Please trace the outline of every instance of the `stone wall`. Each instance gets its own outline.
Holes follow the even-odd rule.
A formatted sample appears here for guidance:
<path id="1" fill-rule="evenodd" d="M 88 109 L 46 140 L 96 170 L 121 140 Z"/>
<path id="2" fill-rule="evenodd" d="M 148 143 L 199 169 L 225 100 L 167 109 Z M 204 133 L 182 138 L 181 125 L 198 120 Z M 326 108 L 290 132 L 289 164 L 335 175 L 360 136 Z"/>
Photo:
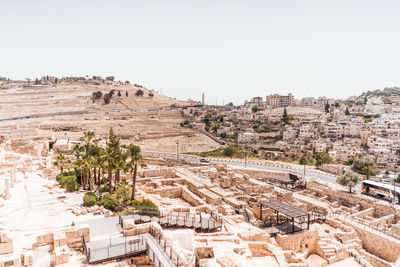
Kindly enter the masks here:
<path id="1" fill-rule="evenodd" d="M 251 170 L 235 169 L 235 171 L 249 176 L 252 178 L 255 178 L 268 179 L 266 180 L 280 178 L 289 179 L 289 173 L 283 172 L 277 172 L 261 170 Z"/>
<path id="2" fill-rule="evenodd" d="M 334 174 L 339 175 L 343 174 L 344 172 L 352 168 L 349 167 L 351 166 L 340 165 L 328 164 L 324 164 L 321 166 L 321 170 Z"/>
<path id="3" fill-rule="evenodd" d="M 188 189 L 186 187 L 182 187 L 181 196 L 181 198 L 193 206 L 199 206 L 206 205 L 206 203 L 199 197 L 193 193 Z"/>
<path id="4" fill-rule="evenodd" d="M 160 177 L 169 178 L 173 178 L 177 177 L 175 171 L 171 168 L 163 168 L 161 169 L 149 169 L 139 170 L 138 173 L 140 177 Z"/>
<path id="5" fill-rule="evenodd" d="M 180 187 L 165 187 L 163 188 L 162 188 L 154 190 L 154 193 L 158 194 L 162 197 L 175 198 L 181 198 L 182 194 L 182 188 Z"/>
<path id="6" fill-rule="evenodd" d="M 0 256 L 0 267 L 19 267 L 21 266 L 21 262 L 20 255 L 14 254 L 7 254 L 9 255 Z"/>
<path id="7" fill-rule="evenodd" d="M 374 217 L 382 217 L 391 214 L 395 214 L 395 221 L 398 221 L 400 218 L 400 210 L 392 206 L 388 203 L 379 203 L 379 201 L 367 196 L 352 194 L 345 192 L 334 190 L 324 185 L 308 182 L 307 185 L 307 189 L 313 192 L 316 192 L 321 195 L 325 195 L 329 196 L 330 202 L 334 202 L 336 201 L 347 206 L 352 207 L 360 204 L 361 209 L 367 209 L 373 207 L 375 210 Z"/>
<path id="8" fill-rule="evenodd" d="M 362 241 L 363 246 L 367 252 L 371 253 L 387 261 L 392 262 L 396 262 L 400 255 L 400 241 L 396 239 L 391 238 L 387 238 L 387 237 L 378 232 L 373 232 L 358 226 L 352 225 L 359 235 Z"/>
<path id="9" fill-rule="evenodd" d="M 83 246 L 83 236 L 85 236 L 87 242 L 90 242 L 89 227 L 84 225 L 79 226 L 74 226 L 66 228 L 60 231 L 52 232 L 47 232 L 41 233 L 36 236 L 36 242 L 35 247 L 40 246 L 51 245 L 54 247 L 58 247 L 66 245 L 70 247 L 75 249 L 82 250 Z"/>
<path id="10" fill-rule="evenodd" d="M 296 252 L 300 252 L 308 249 L 309 252 L 315 248 L 316 241 L 320 238 L 319 237 L 318 233 L 315 229 L 314 231 L 309 231 L 298 233 L 291 235 L 282 235 L 278 234 L 276 237 L 276 240 L 280 247 L 284 250 L 292 250 Z"/>
<path id="11" fill-rule="evenodd" d="M 369 262 L 375 267 L 392 267 L 393 265 L 391 263 L 379 258 L 374 255 L 371 254 L 367 252 L 363 249 L 362 249 L 359 251 L 361 255 L 365 257 L 365 259 Z"/>
<path id="12" fill-rule="evenodd" d="M 208 204 L 217 205 L 221 203 L 222 199 L 221 197 L 205 188 L 201 188 L 201 189 L 196 190 L 196 193 L 204 199 L 206 199 L 206 201 Z"/>
<path id="13" fill-rule="evenodd" d="M 271 209 L 264 207 L 262 210 L 262 218 L 260 218 L 260 207 L 258 206 L 256 206 L 251 209 L 251 210 L 257 218 L 263 221 L 267 220 L 269 217 L 274 216 L 275 212 L 273 209 Z"/>
<path id="14" fill-rule="evenodd" d="M 10 237 L 9 239 L 6 234 L 0 233 L 0 255 L 5 254 L 13 253 L 13 241 Z"/>
<path id="15" fill-rule="evenodd" d="M 154 225 L 153 221 L 149 223 L 145 223 L 137 225 L 133 225 L 130 229 L 124 229 L 122 230 L 123 236 L 135 236 L 147 233 L 149 233 L 151 229 L 152 225 Z"/>

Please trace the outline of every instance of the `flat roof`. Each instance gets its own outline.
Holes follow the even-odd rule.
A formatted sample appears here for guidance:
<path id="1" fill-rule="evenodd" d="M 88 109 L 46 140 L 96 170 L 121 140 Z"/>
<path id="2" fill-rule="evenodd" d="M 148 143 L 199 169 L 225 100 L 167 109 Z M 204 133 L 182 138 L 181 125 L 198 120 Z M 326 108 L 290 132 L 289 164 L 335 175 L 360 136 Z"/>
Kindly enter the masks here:
<path id="1" fill-rule="evenodd" d="M 301 217 L 309 215 L 308 213 L 298 208 L 296 208 L 285 203 L 275 200 L 268 200 L 270 201 L 265 201 L 261 202 L 261 205 L 266 206 L 283 214 L 288 216 L 289 217 L 294 218 Z"/>

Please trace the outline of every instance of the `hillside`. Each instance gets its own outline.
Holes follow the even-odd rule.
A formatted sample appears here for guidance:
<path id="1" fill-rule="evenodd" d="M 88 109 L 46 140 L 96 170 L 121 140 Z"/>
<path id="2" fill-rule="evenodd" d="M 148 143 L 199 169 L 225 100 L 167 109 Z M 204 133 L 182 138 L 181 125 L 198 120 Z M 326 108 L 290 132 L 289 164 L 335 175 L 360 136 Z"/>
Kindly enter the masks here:
<path id="1" fill-rule="evenodd" d="M 182 140 L 182 151 L 206 151 L 219 146 L 209 138 L 190 129 L 180 127 L 179 125 L 183 118 L 180 110 L 169 109 L 173 106 L 189 105 L 193 102 L 181 101 L 147 89 L 125 84 L 111 85 L 96 85 L 79 82 L 60 82 L 57 86 L 51 85 L 30 86 L 12 85 L 4 86 L 0 91 L 0 137 L 20 139 L 68 139 L 75 140 L 82 136 L 82 132 L 88 130 L 93 131 L 102 139 L 108 134 L 109 128 L 113 127 L 116 133 L 121 135 L 123 143 L 133 142 L 142 144 L 144 150 L 172 152 L 176 149 L 165 145 L 167 140 L 175 144 L 176 140 Z M 108 94 L 111 90 L 115 90 L 109 104 L 104 104 L 104 95 Z M 94 101 L 91 94 L 98 91 L 102 92 L 102 97 Z M 135 95 L 138 90 L 144 91 L 142 96 Z"/>
<path id="2" fill-rule="evenodd" d="M 388 87 L 390 88 L 379 89 L 371 91 L 368 91 L 361 94 L 361 97 L 368 97 L 379 96 L 384 97 L 395 96 L 399 96 L 400 94 L 400 88 L 398 87 Z"/>

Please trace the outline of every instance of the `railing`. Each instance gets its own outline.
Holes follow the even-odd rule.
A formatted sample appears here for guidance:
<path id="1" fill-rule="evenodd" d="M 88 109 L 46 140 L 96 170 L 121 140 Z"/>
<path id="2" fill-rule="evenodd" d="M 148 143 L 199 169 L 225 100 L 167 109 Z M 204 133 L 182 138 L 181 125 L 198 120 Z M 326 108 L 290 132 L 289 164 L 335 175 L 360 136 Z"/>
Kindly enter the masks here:
<path id="1" fill-rule="evenodd" d="M 88 262 L 90 258 L 90 248 L 87 247 L 87 242 L 84 234 L 83 236 L 83 243 L 84 251 L 87 256 L 87 257 Z"/>
<path id="2" fill-rule="evenodd" d="M 166 255 L 168 255 L 169 259 L 177 266 L 182 266 L 186 267 L 191 266 L 193 261 L 193 257 L 192 257 L 188 259 L 185 258 L 180 256 L 180 254 L 169 241 L 165 236 L 162 231 L 154 227 L 150 227 L 150 234 L 153 236 L 160 246 L 164 251 Z"/>
<path id="3" fill-rule="evenodd" d="M 310 222 L 317 221 L 315 220 L 320 220 L 325 221 L 326 217 L 327 217 L 327 213 L 323 213 L 317 212 L 312 211 L 310 214 Z"/>
<path id="4" fill-rule="evenodd" d="M 121 215 L 119 215 L 119 223 L 121 226 L 122 229 L 123 227 L 123 219 Z"/>
<path id="5" fill-rule="evenodd" d="M 349 252 L 350 257 L 353 257 L 357 263 L 361 265 L 363 267 L 374 267 L 367 261 L 366 261 L 365 257 L 360 255 L 360 253 L 354 249 L 351 249 L 347 252 Z"/>
<path id="6" fill-rule="evenodd" d="M 137 254 L 147 252 L 150 257 L 155 263 L 157 261 L 161 264 L 155 266 L 166 266 L 165 261 L 161 258 L 156 257 L 155 246 L 159 246 L 160 251 L 164 256 L 167 259 L 174 265 L 188 267 L 192 265 L 193 257 L 187 259 L 179 255 L 180 254 L 161 232 L 161 231 L 151 225 L 149 234 L 141 234 L 135 235 L 135 239 L 128 240 L 126 236 L 123 242 L 112 244 L 111 239 L 109 244 L 107 246 L 93 249 L 89 248 L 86 249 L 86 239 L 84 244 L 89 264 L 117 258 L 122 258 L 128 255 Z M 150 240 L 149 237 L 154 238 L 155 243 Z"/>
<path id="7" fill-rule="evenodd" d="M 303 171 L 304 169 L 303 167 L 299 166 L 284 165 L 277 163 L 276 164 L 268 162 L 264 162 L 248 161 L 248 164 L 260 165 L 274 167 L 278 167 L 287 169 L 291 169 L 299 171 Z M 143 151 L 142 154 L 168 158 L 176 158 L 176 154 L 147 151 Z M 214 161 L 231 162 L 240 163 L 244 164 L 245 160 L 235 159 L 213 158 L 209 158 L 209 159 Z M 330 176 L 335 177 L 336 175 L 319 170 L 308 167 L 307 167 L 306 171 L 308 172 L 315 173 L 319 173 Z M 185 155 L 181 155 L 182 158 L 189 159 L 198 159 L 201 157 L 195 156 Z"/>
<path id="8" fill-rule="evenodd" d="M 244 216 L 246 221 L 249 222 L 250 218 L 250 217 L 246 209 L 244 208 L 240 208 L 239 210 L 238 208 L 238 213 L 243 216 Z"/>
<path id="9" fill-rule="evenodd" d="M 201 230 L 214 230 L 222 227 L 222 218 L 220 218 L 216 212 L 211 213 L 209 218 L 205 218 L 199 214 L 191 214 L 187 212 L 173 212 L 169 211 L 167 212 L 163 211 L 151 214 L 152 213 L 146 213 L 143 211 L 134 211 L 124 217 L 131 216 L 133 219 L 145 222 L 155 221 L 156 222 L 163 226 L 177 226 L 184 227 L 193 228 Z M 123 216 L 119 216 L 119 222 L 122 228 L 123 226 Z"/>
<path id="10" fill-rule="evenodd" d="M 297 227 L 297 228 L 292 226 L 294 225 L 290 224 L 276 224 L 276 222 L 266 222 L 268 223 L 264 223 L 264 227 L 267 227 L 263 229 L 265 232 L 271 235 L 282 234 L 284 235 L 292 233 L 293 231 L 296 232 L 306 230 L 306 229 L 301 228 Z"/>
<path id="11" fill-rule="evenodd" d="M 138 254 L 142 253 L 146 251 L 146 241 L 143 235 L 140 235 L 134 238 L 136 239 L 127 240 L 127 237 L 124 238 L 122 242 L 112 244 L 111 239 L 109 244 L 105 247 L 95 248 L 88 248 L 87 253 L 88 263 L 100 262 L 106 260 L 125 257 L 125 256 L 138 253 Z"/>
<path id="12" fill-rule="evenodd" d="M 400 235 L 386 228 L 380 228 L 366 221 L 359 218 L 353 217 L 350 216 L 344 213 L 337 213 L 336 212 L 328 214 L 328 217 L 337 218 L 345 220 L 348 220 L 352 222 L 355 222 L 362 225 L 364 228 L 365 229 L 367 227 L 380 233 L 382 233 L 398 240 L 400 240 Z"/>
<path id="13" fill-rule="evenodd" d="M 103 243 L 98 247 L 96 247 L 96 242 L 107 242 L 106 240 L 93 241 L 91 244 L 92 247 L 88 246 L 86 238 L 83 236 L 83 246 L 89 263 L 98 263 L 106 260 L 117 259 L 136 254 L 147 252 L 149 256 L 157 266 L 169 266 L 173 265 L 181 267 L 188 267 L 193 265 L 194 256 L 188 257 L 183 257 L 181 251 L 176 250 L 173 245 L 166 237 L 161 230 L 151 225 L 149 232 L 144 235 L 142 231 L 136 230 L 133 236 L 126 237 L 114 236 L 110 236 L 109 243 L 103 246 Z M 222 219 L 218 217 L 217 213 L 212 213 L 209 220 L 207 219 L 209 228 L 211 222 L 220 222 L 222 226 Z M 182 216 L 182 213 L 177 214 L 182 218 L 186 217 L 188 220 L 192 217 L 196 220 L 202 221 L 202 217 L 197 214 L 194 216 L 189 216 L 189 213 L 183 213 L 186 216 Z M 118 218 L 119 225 L 123 226 L 124 221 L 124 217 L 120 215 Z M 172 212 L 161 212 L 160 215 L 174 217 Z M 163 217 L 152 217 L 160 220 Z M 199 226 L 203 226 L 202 222 Z M 139 216 L 143 215 L 135 214 Z"/>

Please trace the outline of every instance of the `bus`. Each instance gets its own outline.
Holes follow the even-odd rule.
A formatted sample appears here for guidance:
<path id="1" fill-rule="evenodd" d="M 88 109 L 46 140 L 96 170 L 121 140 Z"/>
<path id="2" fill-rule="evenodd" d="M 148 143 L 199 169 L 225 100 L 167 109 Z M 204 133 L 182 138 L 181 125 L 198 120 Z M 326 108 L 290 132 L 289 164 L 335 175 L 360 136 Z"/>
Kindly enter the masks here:
<path id="1" fill-rule="evenodd" d="M 400 203 L 400 185 L 384 183 L 368 180 L 363 180 L 362 183 L 362 193 L 368 195 L 376 197 L 382 199 L 390 201 L 395 201 L 395 203 Z"/>

